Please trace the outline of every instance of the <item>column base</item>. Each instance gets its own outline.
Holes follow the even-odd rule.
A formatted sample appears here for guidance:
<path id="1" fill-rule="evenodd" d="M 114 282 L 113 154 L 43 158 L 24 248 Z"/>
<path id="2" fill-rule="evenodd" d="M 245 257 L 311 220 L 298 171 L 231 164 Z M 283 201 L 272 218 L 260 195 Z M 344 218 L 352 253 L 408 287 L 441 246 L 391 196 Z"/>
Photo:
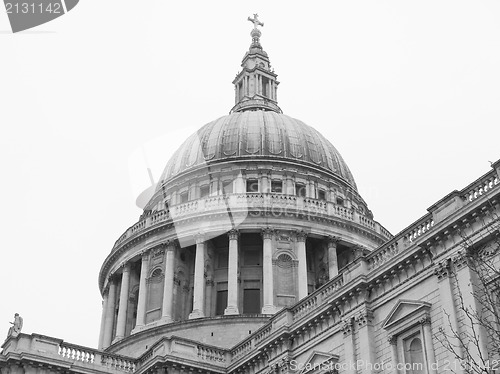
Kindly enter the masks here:
<path id="1" fill-rule="evenodd" d="M 116 343 L 124 338 L 123 336 L 116 336 L 113 340 L 111 344 L 112 345 Z"/>
<path id="2" fill-rule="evenodd" d="M 264 314 L 275 314 L 276 312 L 276 307 L 273 305 L 265 305 L 262 309 L 261 313 Z"/>
<path id="3" fill-rule="evenodd" d="M 203 311 L 199 310 L 193 310 L 189 315 L 188 319 L 204 318 L 205 317 Z"/>
<path id="4" fill-rule="evenodd" d="M 131 334 L 131 335 L 136 333 L 142 330 L 143 330 L 145 325 L 137 325 L 132 329 Z"/>
<path id="5" fill-rule="evenodd" d="M 162 316 L 161 320 L 160 320 L 162 324 L 166 324 L 171 323 L 173 322 L 173 318 L 172 320 L 171 316 Z"/>
<path id="6" fill-rule="evenodd" d="M 235 306 L 229 306 L 225 309 L 224 314 L 225 315 L 238 315 L 239 313 L 238 308 Z"/>

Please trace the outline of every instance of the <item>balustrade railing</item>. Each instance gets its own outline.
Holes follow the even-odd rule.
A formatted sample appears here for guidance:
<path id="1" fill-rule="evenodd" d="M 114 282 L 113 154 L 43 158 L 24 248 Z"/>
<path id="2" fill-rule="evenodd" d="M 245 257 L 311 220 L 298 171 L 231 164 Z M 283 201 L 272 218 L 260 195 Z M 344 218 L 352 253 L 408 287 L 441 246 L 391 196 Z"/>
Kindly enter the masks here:
<path id="1" fill-rule="evenodd" d="M 217 363 L 225 363 L 226 361 L 226 351 L 222 349 L 214 348 L 216 347 L 209 347 L 201 345 L 197 345 L 197 355 L 200 360 L 211 361 Z"/>
<path id="2" fill-rule="evenodd" d="M 100 365 L 120 371 L 132 373 L 135 371 L 136 367 L 135 361 L 132 359 L 123 357 L 123 356 L 107 353 L 89 348 L 62 342 L 58 347 L 58 355 L 67 360 L 91 364 Z"/>
<path id="3" fill-rule="evenodd" d="M 466 202 L 471 202 L 484 195 L 485 195 L 497 187 L 500 183 L 498 176 L 494 172 L 490 172 L 481 178 L 476 181 L 471 185 L 465 188 L 462 192 L 462 196 Z"/>
<path id="4" fill-rule="evenodd" d="M 88 348 L 67 344 L 64 343 L 58 346 L 58 353 L 61 357 L 72 360 L 90 363 L 95 363 L 95 357 L 97 352 Z"/>
<path id="5" fill-rule="evenodd" d="M 334 203 L 321 200 L 276 193 L 242 193 L 234 194 L 213 196 L 171 206 L 169 211 L 158 211 L 136 223 L 125 232 L 115 243 L 115 248 L 129 237 L 138 233 L 154 225 L 171 220 L 173 221 L 187 218 L 193 215 L 211 212 L 227 211 L 228 209 L 240 212 L 249 209 L 257 209 L 270 210 L 275 214 L 283 213 L 289 215 L 298 214 L 328 216 L 335 216 L 361 225 L 379 233 L 387 239 L 393 238 L 391 234 L 383 227 L 371 219 L 360 214 L 354 214 L 353 210 Z"/>

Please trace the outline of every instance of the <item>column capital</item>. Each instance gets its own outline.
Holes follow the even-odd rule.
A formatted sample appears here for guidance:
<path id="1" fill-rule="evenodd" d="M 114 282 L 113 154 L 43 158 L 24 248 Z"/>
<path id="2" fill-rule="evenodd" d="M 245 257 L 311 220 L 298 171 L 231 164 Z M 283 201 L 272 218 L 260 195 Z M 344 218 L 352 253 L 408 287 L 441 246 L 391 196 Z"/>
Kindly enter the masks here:
<path id="1" fill-rule="evenodd" d="M 139 252 L 139 254 L 143 260 L 147 260 L 149 259 L 150 249 L 148 248 L 149 249 L 144 249 Z"/>
<path id="2" fill-rule="evenodd" d="M 422 325 L 426 325 L 429 324 L 430 326 L 431 322 L 431 319 L 429 315 L 425 315 L 419 319 L 419 323 Z"/>
<path id="3" fill-rule="evenodd" d="M 296 238 L 298 242 L 305 242 L 308 235 L 305 231 L 301 230 L 296 232 Z"/>
<path id="4" fill-rule="evenodd" d="M 361 328 L 371 323 L 373 318 L 373 314 L 370 309 L 365 309 L 358 314 L 355 319 L 359 327 Z"/>
<path id="5" fill-rule="evenodd" d="M 239 231 L 237 229 L 233 228 L 227 232 L 227 234 L 229 238 L 229 240 L 238 240 L 239 235 Z"/>
<path id="6" fill-rule="evenodd" d="M 166 252 L 173 251 L 179 248 L 180 246 L 177 240 L 175 239 L 171 239 L 173 240 L 168 240 L 163 243 L 163 245 L 165 249 Z"/>
<path id="7" fill-rule="evenodd" d="M 395 335 L 389 335 L 387 338 L 387 340 L 389 344 L 394 346 L 397 345 L 397 336 Z"/>
<path id="8" fill-rule="evenodd" d="M 453 266 L 454 264 L 454 269 L 459 270 L 463 268 L 468 267 L 468 259 L 467 254 L 463 251 L 462 251 L 452 258 Z"/>
<path id="9" fill-rule="evenodd" d="M 341 328 L 343 332 L 343 335 L 346 336 L 351 335 L 353 326 L 352 320 L 350 318 L 347 320 L 345 320 L 340 323 L 342 323 Z"/>
<path id="10" fill-rule="evenodd" d="M 436 266 L 434 270 L 434 274 L 438 279 L 438 281 L 445 279 L 449 276 L 450 272 L 450 260 L 448 259 L 441 262 Z"/>
<path id="11" fill-rule="evenodd" d="M 267 227 L 262 229 L 261 234 L 263 239 L 272 239 L 272 237 L 274 233 L 274 229 L 270 228 L 271 227 Z"/>
<path id="12" fill-rule="evenodd" d="M 196 244 L 203 244 L 205 241 L 205 237 L 204 233 L 200 232 L 195 235 L 195 240 Z"/>
<path id="13" fill-rule="evenodd" d="M 327 237 L 327 240 L 328 248 L 335 247 L 338 245 L 341 239 L 341 238 L 337 236 L 333 236 L 331 235 Z"/>
<path id="14" fill-rule="evenodd" d="M 123 273 L 128 272 L 130 272 L 131 268 L 131 265 L 129 261 L 125 262 L 124 262 L 120 265 L 120 269 L 121 268 Z"/>

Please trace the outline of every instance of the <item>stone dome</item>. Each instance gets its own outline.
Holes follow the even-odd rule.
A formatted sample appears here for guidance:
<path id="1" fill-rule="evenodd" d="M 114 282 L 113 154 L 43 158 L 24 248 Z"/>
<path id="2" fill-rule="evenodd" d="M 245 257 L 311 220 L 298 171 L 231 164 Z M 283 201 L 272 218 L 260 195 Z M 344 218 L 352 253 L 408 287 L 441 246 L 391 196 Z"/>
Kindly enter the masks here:
<path id="1" fill-rule="evenodd" d="M 201 166 L 226 161 L 246 159 L 259 160 L 273 160 L 309 166 L 329 173 L 341 178 L 356 190 L 355 181 L 347 165 L 338 151 L 327 139 L 316 130 L 303 122 L 283 114 L 272 111 L 255 110 L 251 111 L 235 112 L 208 123 L 187 139 L 174 154 L 167 164 L 160 179 L 160 185 L 185 171 L 193 170 Z"/>

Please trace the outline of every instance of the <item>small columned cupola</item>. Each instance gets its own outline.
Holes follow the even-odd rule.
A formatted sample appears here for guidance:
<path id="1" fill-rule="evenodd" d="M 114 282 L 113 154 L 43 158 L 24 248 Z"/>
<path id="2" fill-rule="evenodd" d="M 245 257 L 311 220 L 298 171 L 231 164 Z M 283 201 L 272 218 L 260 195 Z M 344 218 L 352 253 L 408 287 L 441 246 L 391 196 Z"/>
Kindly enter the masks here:
<path id="1" fill-rule="evenodd" d="M 251 110 L 258 110 L 273 111 L 279 113 L 283 113 L 277 104 L 277 87 L 279 83 L 277 80 L 277 76 L 271 66 L 267 53 L 262 48 L 260 41 L 261 31 L 256 27 L 265 25 L 258 20 L 258 14 L 254 14 L 253 18 L 249 17 L 248 20 L 253 23 L 254 27 L 251 32 L 252 42 L 249 50 L 245 55 L 242 61 L 242 71 L 238 73 L 233 82 L 235 89 L 235 105 L 232 109 L 230 113 Z"/>

